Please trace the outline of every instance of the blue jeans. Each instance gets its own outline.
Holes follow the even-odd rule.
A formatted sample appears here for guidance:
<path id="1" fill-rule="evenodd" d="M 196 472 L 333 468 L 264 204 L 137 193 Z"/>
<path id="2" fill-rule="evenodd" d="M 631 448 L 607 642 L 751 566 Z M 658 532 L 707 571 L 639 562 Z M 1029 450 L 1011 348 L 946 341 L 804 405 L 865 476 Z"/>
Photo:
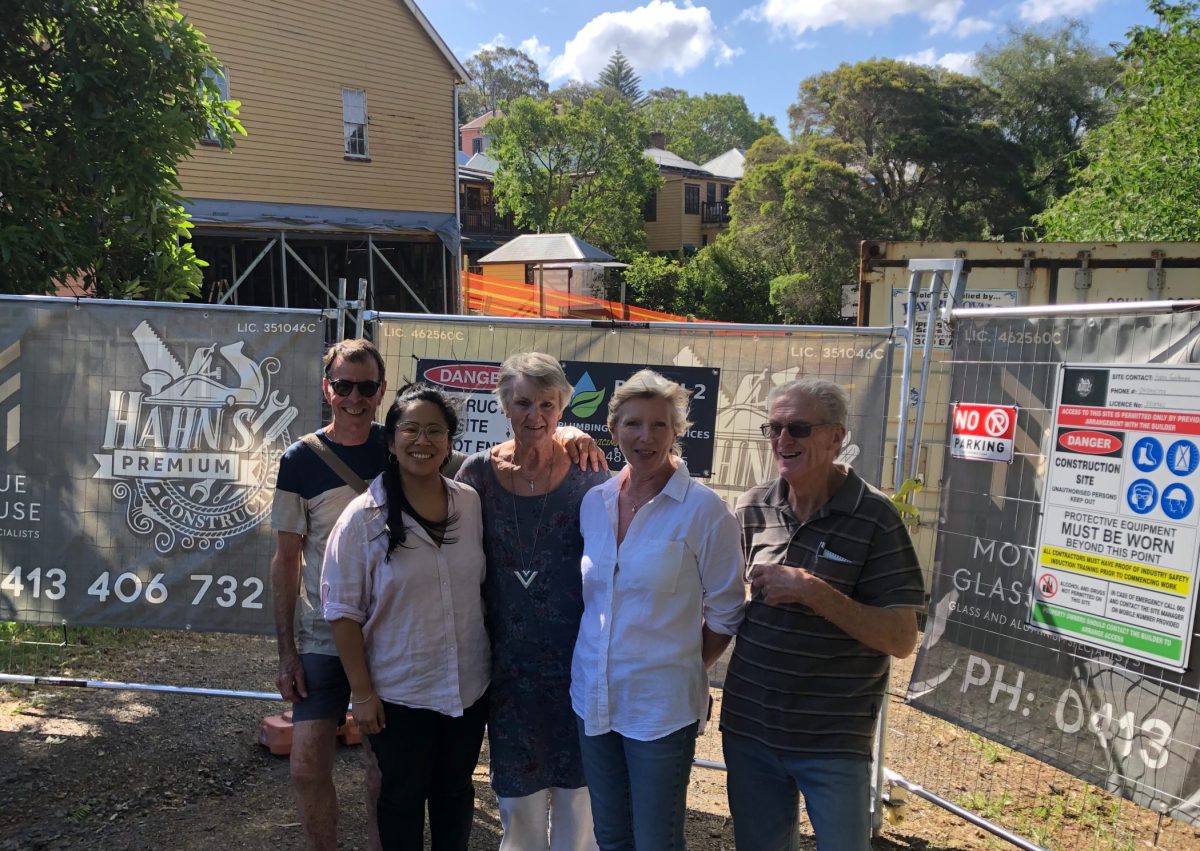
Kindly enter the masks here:
<path id="1" fill-rule="evenodd" d="M 815 835 L 819 851 L 869 851 L 871 826 L 870 808 L 871 776 L 869 761 L 843 758 L 806 758 L 787 756 L 751 739 L 726 732 L 723 736 L 723 753 L 728 772 L 728 794 L 737 850 L 742 851 L 794 851 L 798 846 L 798 795 L 803 793 L 807 813 Z"/>
<path id="2" fill-rule="evenodd" d="M 596 736 L 585 735 L 581 718 L 579 724 L 582 762 L 591 800 L 596 840 L 601 851 L 682 851 L 686 849 L 683 828 L 686 811 L 686 797 L 698 726 L 695 722 L 656 740 L 640 741 L 612 732 Z"/>

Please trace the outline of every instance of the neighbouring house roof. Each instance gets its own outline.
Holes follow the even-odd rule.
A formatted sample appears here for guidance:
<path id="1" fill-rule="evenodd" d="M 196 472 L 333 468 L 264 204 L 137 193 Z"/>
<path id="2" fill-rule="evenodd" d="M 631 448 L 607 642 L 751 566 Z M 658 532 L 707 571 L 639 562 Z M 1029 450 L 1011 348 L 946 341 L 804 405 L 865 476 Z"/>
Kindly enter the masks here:
<path id="1" fill-rule="evenodd" d="M 473 79 L 470 74 L 458 60 L 413 0 L 401 0 L 405 5 L 453 69 L 461 82 L 469 82 Z"/>
<path id="2" fill-rule="evenodd" d="M 744 171 L 745 156 L 743 151 L 737 148 L 732 148 L 724 153 L 704 163 L 701 168 L 709 171 L 715 175 L 739 180 L 743 175 Z"/>
<path id="3" fill-rule="evenodd" d="M 503 113 L 499 110 L 493 111 L 490 110 L 462 125 L 460 129 L 463 130 L 481 128 L 494 117 L 503 117 Z"/>
<path id="4" fill-rule="evenodd" d="M 459 167 L 464 166 L 468 163 L 469 159 L 468 155 L 461 151 L 456 151 L 456 162 Z"/>
<path id="5" fill-rule="evenodd" d="M 474 153 L 462 168 L 478 172 L 482 172 L 490 175 L 494 175 L 498 168 L 498 163 L 487 155 L 482 153 Z"/>
<path id="6" fill-rule="evenodd" d="M 693 162 L 686 160 L 671 152 L 662 148 L 651 147 L 644 150 L 644 155 L 654 161 L 660 170 L 663 171 L 699 177 L 711 177 L 715 175 Z"/>
<path id="7" fill-rule="evenodd" d="M 606 262 L 615 260 L 613 256 L 570 234 L 525 234 L 515 238 L 491 253 L 480 258 L 477 263 L 542 263 L 572 261 L 585 261 Z"/>

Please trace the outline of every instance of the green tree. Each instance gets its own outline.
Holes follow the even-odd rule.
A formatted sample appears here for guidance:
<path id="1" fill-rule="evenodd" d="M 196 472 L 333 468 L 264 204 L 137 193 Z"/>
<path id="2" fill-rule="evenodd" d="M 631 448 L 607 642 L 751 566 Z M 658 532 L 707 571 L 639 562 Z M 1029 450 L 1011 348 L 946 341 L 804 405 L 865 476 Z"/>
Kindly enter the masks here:
<path id="1" fill-rule="evenodd" d="M 631 104 L 638 104 L 642 99 L 641 80 L 620 49 L 616 49 L 609 61 L 596 80 L 596 85 L 601 88 L 610 88 Z"/>
<path id="2" fill-rule="evenodd" d="M 464 122 L 472 120 L 486 112 L 501 109 L 508 101 L 522 96 L 541 97 L 548 93 L 548 84 L 541 79 L 539 67 L 535 60 L 519 49 L 500 46 L 479 51 L 466 61 L 465 66 L 473 80 L 459 92 L 459 115 Z"/>
<path id="3" fill-rule="evenodd" d="M 705 319 L 747 323 L 777 323 L 781 319 L 770 298 L 771 271 L 763 258 L 742 248 L 728 230 L 695 255 L 683 268 L 681 295 L 692 307 L 687 311 Z"/>
<path id="4" fill-rule="evenodd" d="M 980 81 L 941 69 L 933 69 L 893 60 L 869 60 L 817 75 L 801 82 L 798 102 L 788 109 L 792 132 L 800 144 L 820 153 L 830 142 L 845 143 L 844 164 L 871 183 L 888 231 L 880 236 L 901 239 L 975 239 L 1013 233 L 1028 222 L 1029 200 L 1021 181 L 1025 156 L 1020 146 L 1006 136 L 997 121 L 996 95 Z"/>
<path id="5" fill-rule="evenodd" d="M 1071 175 L 1073 189 L 1047 209 L 1038 219 L 1048 239 L 1075 241 L 1112 240 L 1137 241 L 1200 240 L 1200 84 L 1200 19 L 1196 16 L 1200 5 L 1193 0 L 1175 4 L 1151 0 L 1149 7 L 1158 18 L 1157 26 L 1139 26 L 1130 31 L 1129 40 L 1119 54 L 1122 69 L 1114 98 L 1116 113 L 1111 121 L 1083 138 L 1081 167 Z"/>
<path id="6" fill-rule="evenodd" d="M 524 97 L 510 102 L 506 116 L 488 122 L 494 145 L 490 152 L 498 164 L 494 187 L 497 209 L 503 214 L 512 213 L 518 227 L 546 232 L 570 232 L 612 253 L 626 256 L 644 247 L 645 235 L 641 210 L 649 196 L 660 187 L 656 166 L 642 154 L 643 130 L 631 106 L 622 99 L 590 98 L 578 107 Z"/>
<path id="7" fill-rule="evenodd" d="M 632 258 L 624 271 L 624 280 L 626 288 L 626 297 L 629 302 L 647 308 L 672 313 L 684 313 L 695 310 L 695 306 L 685 304 L 681 298 L 681 286 L 683 278 L 683 267 L 677 259 L 641 252 Z"/>
<path id="8" fill-rule="evenodd" d="M 555 102 L 565 105 L 580 106 L 591 97 L 597 96 L 600 92 L 600 88 L 590 82 L 570 80 L 549 93 L 549 98 Z"/>
<path id="9" fill-rule="evenodd" d="M 744 253 L 758 258 L 769 279 L 768 298 L 780 317 L 787 322 L 810 324 L 839 322 L 843 286 L 854 282 L 858 270 L 858 241 L 874 233 L 879 224 L 875 200 L 860 174 L 830 159 L 820 157 L 798 146 L 782 151 L 768 138 L 752 148 L 751 165 L 731 196 L 732 225 L 729 234 Z M 773 157 L 763 151 L 780 153 Z"/>
<path id="10" fill-rule="evenodd" d="M 650 130 L 666 134 L 668 148 L 682 158 L 701 164 L 733 148 L 745 150 L 761 137 L 778 133 L 772 118 L 761 114 L 755 119 L 741 95 L 708 93 L 693 97 L 680 89 L 659 89 L 651 92 L 642 107 L 644 119 Z"/>
<path id="11" fill-rule="evenodd" d="M 996 117 L 1006 134 L 1026 151 L 1029 157 L 1024 182 L 1039 208 L 1067 192 L 1071 161 L 1086 132 L 1096 129 L 1112 117 L 1112 104 L 1106 93 L 1115 81 L 1119 67 L 1116 57 L 1088 40 L 1086 28 L 1079 22 L 1071 22 L 1054 31 L 1025 30 L 1012 32 L 1004 42 L 986 47 L 976 60 L 979 78 L 997 93 Z"/>
<path id="12" fill-rule="evenodd" d="M 200 293 L 201 265 L 187 240 L 190 226 L 178 194 L 176 165 L 206 135 L 228 148 L 241 128 L 236 117 L 236 102 L 223 102 L 213 77 L 221 67 L 199 33 L 184 19 L 174 0 L 8 0 L 0 20 L 0 275 L 6 292 L 53 293 L 56 281 L 76 277 L 89 293 L 103 297 L 179 300 Z"/>

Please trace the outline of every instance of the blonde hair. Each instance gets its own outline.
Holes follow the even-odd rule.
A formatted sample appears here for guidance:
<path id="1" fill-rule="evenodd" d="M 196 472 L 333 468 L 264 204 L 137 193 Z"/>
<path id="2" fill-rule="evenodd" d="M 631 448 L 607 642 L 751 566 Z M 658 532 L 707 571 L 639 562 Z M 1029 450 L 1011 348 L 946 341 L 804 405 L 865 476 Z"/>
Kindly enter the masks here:
<path id="1" fill-rule="evenodd" d="M 690 393 L 678 383 L 669 380 L 653 370 L 643 369 L 633 374 L 630 378 L 614 391 L 609 403 L 607 424 L 610 431 L 615 433 L 619 418 L 619 410 L 624 403 L 632 399 L 641 398 L 657 398 L 665 400 L 668 404 L 672 429 L 676 439 L 671 451 L 677 455 L 682 455 L 682 449 L 679 440 L 693 424 L 689 417 Z"/>

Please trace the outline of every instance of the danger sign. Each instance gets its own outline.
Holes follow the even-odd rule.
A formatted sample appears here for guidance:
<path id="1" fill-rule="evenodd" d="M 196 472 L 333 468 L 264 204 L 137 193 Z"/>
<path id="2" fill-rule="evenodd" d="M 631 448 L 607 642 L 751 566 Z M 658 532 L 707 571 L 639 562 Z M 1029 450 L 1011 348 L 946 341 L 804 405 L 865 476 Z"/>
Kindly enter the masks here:
<path id="1" fill-rule="evenodd" d="M 1013 459 L 1017 407 L 966 403 L 955 403 L 953 411 L 951 441 L 951 456 L 961 459 L 1011 463 Z"/>

